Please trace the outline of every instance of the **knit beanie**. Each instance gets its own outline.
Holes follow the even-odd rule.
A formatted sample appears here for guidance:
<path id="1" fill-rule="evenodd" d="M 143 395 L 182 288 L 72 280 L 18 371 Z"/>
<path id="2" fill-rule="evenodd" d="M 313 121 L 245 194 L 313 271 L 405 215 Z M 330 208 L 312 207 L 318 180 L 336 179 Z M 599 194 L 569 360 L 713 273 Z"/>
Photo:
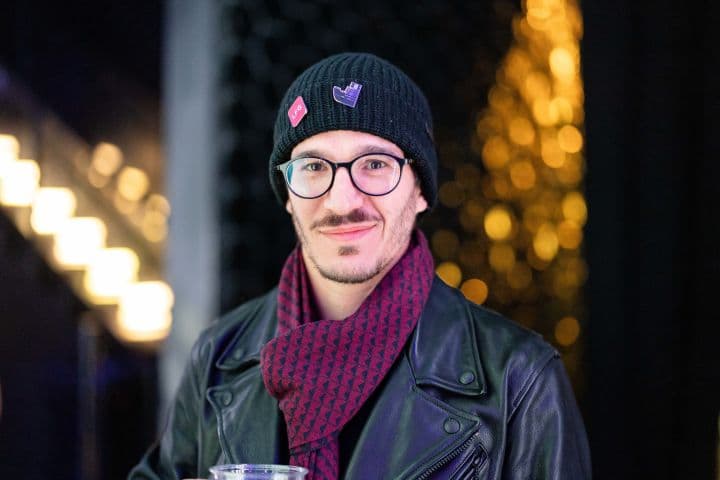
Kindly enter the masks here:
<path id="1" fill-rule="evenodd" d="M 274 167 L 289 160 L 291 151 L 298 143 L 318 133 L 333 130 L 351 130 L 369 133 L 390 141 L 400 147 L 406 157 L 414 160 L 413 167 L 420 180 L 421 188 L 424 197 L 430 208 L 435 204 L 437 195 L 437 157 L 432 131 L 432 117 L 428 102 L 419 87 L 401 70 L 387 61 L 369 53 L 341 53 L 326 58 L 311 66 L 296 78 L 287 91 L 280 105 L 274 128 L 274 145 L 270 160 L 270 179 L 272 187 L 280 203 L 284 206 L 288 194 L 282 174 Z"/>

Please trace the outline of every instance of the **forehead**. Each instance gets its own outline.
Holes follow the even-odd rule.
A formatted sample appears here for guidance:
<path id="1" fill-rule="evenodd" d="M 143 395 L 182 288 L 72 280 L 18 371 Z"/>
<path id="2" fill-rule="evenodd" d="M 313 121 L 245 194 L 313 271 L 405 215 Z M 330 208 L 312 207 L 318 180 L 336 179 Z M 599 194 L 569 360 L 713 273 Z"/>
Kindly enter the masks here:
<path id="1" fill-rule="evenodd" d="M 337 159 L 347 159 L 370 152 L 379 152 L 388 153 L 403 157 L 403 151 L 394 143 L 378 136 L 363 132 L 344 130 L 334 130 L 320 133 L 307 138 L 295 146 L 291 153 L 291 158 L 309 155 L 318 155 L 332 160 Z"/>

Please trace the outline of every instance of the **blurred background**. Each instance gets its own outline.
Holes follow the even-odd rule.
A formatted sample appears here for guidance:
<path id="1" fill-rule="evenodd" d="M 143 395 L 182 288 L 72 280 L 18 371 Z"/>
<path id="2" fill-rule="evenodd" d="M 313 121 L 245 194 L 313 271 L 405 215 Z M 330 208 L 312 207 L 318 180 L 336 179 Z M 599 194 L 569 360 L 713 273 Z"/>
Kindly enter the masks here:
<path id="1" fill-rule="evenodd" d="M 717 479 L 720 394 L 719 315 L 715 300 L 720 282 L 720 149 L 714 128 L 720 128 L 718 6 L 715 2 L 579 2 L 575 0 L 397 1 L 332 2 L 328 0 L 203 0 L 58 2 L 29 0 L 2 3 L 0 14 L 0 478 L 121 480 L 155 438 L 195 337 L 220 313 L 271 288 L 295 240 L 289 219 L 270 191 L 267 168 L 277 104 L 293 77 L 328 54 L 349 50 L 374 52 L 405 69 L 427 94 L 435 117 L 435 135 L 440 156 L 439 204 L 420 224 L 430 240 L 439 276 L 473 301 L 493 308 L 541 334 L 561 352 L 588 427 L 595 478 Z"/>

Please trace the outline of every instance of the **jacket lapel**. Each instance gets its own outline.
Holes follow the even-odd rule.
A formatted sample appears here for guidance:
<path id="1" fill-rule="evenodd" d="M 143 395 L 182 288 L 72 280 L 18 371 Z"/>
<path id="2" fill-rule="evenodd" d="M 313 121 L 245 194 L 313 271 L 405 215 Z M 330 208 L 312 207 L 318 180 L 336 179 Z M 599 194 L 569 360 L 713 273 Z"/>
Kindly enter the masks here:
<path id="1" fill-rule="evenodd" d="M 238 331 L 219 356 L 215 366 L 221 375 L 215 386 L 208 389 L 206 396 L 213 408 L 218 424 L 218 435 L 225 463 L 280 463 L 286 447 L 280 444 L 285 441 L 279 429 L 283 428 L 276 399 L 269 395 L 264 386 L 260 366 L 260 351 L 263 345 L 275 336 L 277 327 L 277 319 L 275 311 L 276 295 L 272 292 L 258 310 L 239 326 Z"/>
<path id="2" fill-rule="evenodd" d="M 458 291 L 449 287 L 436 276 L 427 304 L 419 321 L 410 347 L 409 358 L 416 384 L 436 387 L 463 395 L 478 396 L 485 393 L 485 376 L 479 358 L 477 347 L 477 339 L 473 321 L 467 310 L 468 306 Z"/>

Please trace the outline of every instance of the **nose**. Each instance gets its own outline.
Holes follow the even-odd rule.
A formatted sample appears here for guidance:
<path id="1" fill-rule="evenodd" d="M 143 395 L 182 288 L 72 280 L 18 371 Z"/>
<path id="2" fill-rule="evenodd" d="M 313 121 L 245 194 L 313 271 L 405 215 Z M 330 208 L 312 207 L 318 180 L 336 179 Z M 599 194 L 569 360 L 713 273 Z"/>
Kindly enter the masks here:
<path id="1" fill-rule="evenodd" d="M 327 209 L 339 215 L 348 213 L 362 206 L 364 199 L 364 194 L 357 189 L 352 182 L 349 172 L 347 168 L 342 167 L 337 169 L 332 187 L 325 196 L 324 205 Z"/>

